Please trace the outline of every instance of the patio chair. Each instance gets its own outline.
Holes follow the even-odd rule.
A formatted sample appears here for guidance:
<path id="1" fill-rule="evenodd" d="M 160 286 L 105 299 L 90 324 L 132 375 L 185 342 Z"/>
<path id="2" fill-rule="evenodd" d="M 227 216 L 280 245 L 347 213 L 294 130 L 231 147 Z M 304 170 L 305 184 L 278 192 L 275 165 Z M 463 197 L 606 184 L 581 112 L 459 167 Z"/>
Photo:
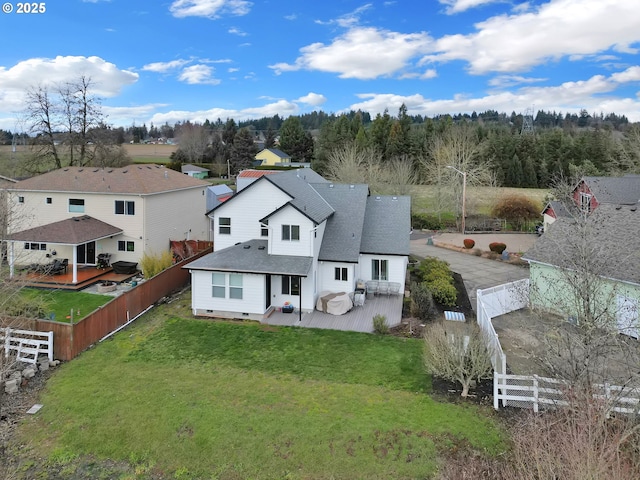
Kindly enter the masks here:
<path id="1" fill-rule="evenodd" d="M 378 285 L 378 293 L 381 295 L 388 295 L 389 293 L 389 282 L 384 281 L 380 281 Z"/>
<path id="2" fill-rule="evenodd" d="M 368 296 L 371 295 L 375 295 L 378 291 L 378 281 L 375 281 L 371 280 L 373 281 L 367 281 L 366 284 L 366 291 Z"/>
<path id="3" fill-rule="evenodd" d="M 389 285 L 389 294 L 394 295 L 398 295 L 400 292 L 400 283 L 396 282 L 391 282 Z"/>

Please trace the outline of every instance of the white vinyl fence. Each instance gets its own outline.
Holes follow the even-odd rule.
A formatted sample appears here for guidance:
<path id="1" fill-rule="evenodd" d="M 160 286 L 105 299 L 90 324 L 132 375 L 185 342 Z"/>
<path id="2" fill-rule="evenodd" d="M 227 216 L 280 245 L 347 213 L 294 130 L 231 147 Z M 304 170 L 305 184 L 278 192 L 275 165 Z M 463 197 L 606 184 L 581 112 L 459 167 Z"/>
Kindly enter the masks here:
<path id="1" fill-rule="evenodd" d="M 43 332 L 14 329 L 8 328 L 0 328 L 0 345 L 3 345 L 5 358 L 9 356 L 12 352 L 15 352 L 17 361 L 35 364 L 38 362 L 38 358 L 40 354 L 47 355 L 49 361 L 53 361 L 53 332 Z"/>
<path id="2" fill-rule="evenodd" d="M 494 408 L 506 407 L 531 408 L 537 413 L 541 408 L 567 405 L 563 391 L 567 384 L 560 380 L 532 375 L 511 375 L 506 373 L 506 357 L 492 323 L 492 318 L 527 307 L 529 302 L 529 283 L 526 279 L 491 288 L 477 291 L 477 321 L 485 339 L 494 369 Z M 593 398 L 609 403 L 610 411 L 636 414 L 640 413 L 640 388 L 624 387 L 606 384 L 595 384 L 593 388 Z"/>

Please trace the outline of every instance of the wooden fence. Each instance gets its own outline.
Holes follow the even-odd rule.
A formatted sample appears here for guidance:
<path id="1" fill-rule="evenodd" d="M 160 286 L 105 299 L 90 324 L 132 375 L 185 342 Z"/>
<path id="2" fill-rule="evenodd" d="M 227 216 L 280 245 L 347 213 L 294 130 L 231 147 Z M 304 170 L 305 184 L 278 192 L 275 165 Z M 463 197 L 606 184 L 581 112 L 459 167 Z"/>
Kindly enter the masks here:
<path id="1" fill-rule="evenodd" d="M 186 264 L 211 252 L 213 247 L 208 248 L 183 261 L 179 262 L 150 279 L 145 281 L 116 297 L 111 301 L 97 309 L 86 317 L 74 324 L 58 322 L 49 320 L 32 320 L 29 329 L 48 332 L 52 330 L 55 341 L 54 346 L 54 358 L 67 361 L 74 358 L 93 344 L 124 325 L 164 297 L 188 284 L 190 280 L 190 275 L 188 270 L 181 268 Z"/>

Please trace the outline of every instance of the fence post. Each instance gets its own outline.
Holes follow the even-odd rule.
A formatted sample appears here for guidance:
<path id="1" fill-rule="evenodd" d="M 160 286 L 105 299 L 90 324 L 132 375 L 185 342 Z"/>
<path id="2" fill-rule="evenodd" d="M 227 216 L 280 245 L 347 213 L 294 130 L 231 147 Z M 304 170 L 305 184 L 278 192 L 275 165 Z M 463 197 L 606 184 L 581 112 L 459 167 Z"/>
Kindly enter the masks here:
<path id="1" fill-rule="evenodd" d="M 5 331 L 5 339 L 4 352 L 5 358 L 8 358 L 9 352 L 10 338 L 11 334 L 11 330 L 8 326 L 4 329 Z"/>
<path id="2" fill-rule="evenodd" d="M 537 375 L 533 375 L 533 399 L 534 397 L 533 409 L 535 413 L 538 413 L 539 409 L 539 403 L 538 405 L 539 397 L 539 393 L 538 388 L 539 386 L 538 381 L 538 377 Z"/>
<path id="3" fill-rule="evenodd" d="M 49 361 L 53 361 L 54 360 L 53 347 L 53 331 L 49 331 L 48 333 L 47 331 L 48 349 L 48 353 L 47 351 Z"/>
<path id="4" fill-rule="evenodd" d="M 499 398 L 498 379 L 498 375 L 499 375 L 495 369 L 494 369 L 493 390 L 493 397 L 494 408 L 495 410 L 499 410 Z"/>

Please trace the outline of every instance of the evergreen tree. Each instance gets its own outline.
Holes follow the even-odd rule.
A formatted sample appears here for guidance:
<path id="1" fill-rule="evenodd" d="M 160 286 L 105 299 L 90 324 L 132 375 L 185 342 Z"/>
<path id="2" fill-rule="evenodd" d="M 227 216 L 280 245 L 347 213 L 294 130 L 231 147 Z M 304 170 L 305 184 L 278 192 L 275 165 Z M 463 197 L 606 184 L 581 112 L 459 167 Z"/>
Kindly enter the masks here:
<path id="1" fill-rule="evenodd" d="M 253 136 L 249 130 L 245 128 L 241 128 L 236 134 L 233 141 L 231 152 L 230 162 L 232 169 L 232 173 L 236 174 L 240 171 L 251 167 L 257 153 L 257 148 L 253 140 Z"/>
<path id="2" fill-rule="evenodd" d="M 506 186 L 513 187 L 518 187 L 522 186 L 523 176 L 523 170 L 522 163 L 519 158 L 517 154 L 514 154 L 510 166 L 507 170 L 506 175 Z"/>
<path id="3" fill-rule="evenodd" d="M 538 187 L 537 177 L 533 162 L 530 156 L 527 156 L 522 163 L 523 174 L 523 178 L 521 186 L 525 187 L 534 188 Z"/>

